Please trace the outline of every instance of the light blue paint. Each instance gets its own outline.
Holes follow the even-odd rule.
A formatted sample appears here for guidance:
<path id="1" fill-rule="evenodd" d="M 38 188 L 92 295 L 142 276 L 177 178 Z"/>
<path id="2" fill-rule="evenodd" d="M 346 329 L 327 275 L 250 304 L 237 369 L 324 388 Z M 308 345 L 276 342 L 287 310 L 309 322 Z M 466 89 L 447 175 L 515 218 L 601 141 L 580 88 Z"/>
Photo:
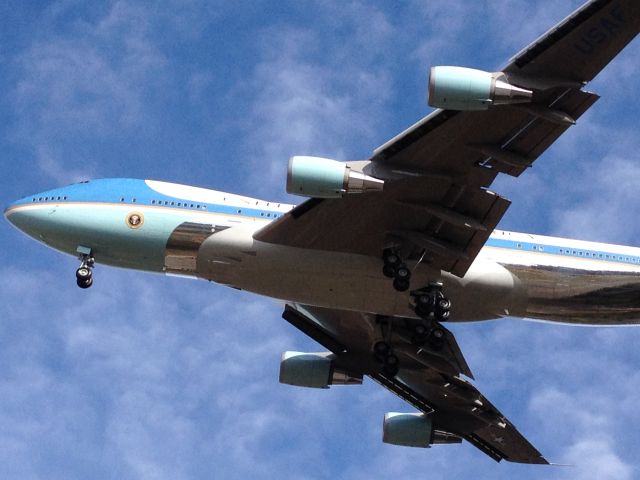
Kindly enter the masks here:
<path id="1" fill-rule="evenodd" d="M 150 188 L 143 179 L 113 178 L 111 179 L 98 179 L 70 185 L 28 196 L 14 202 L 7 209 L 20 205 L 46 203 L 60 204 L 65 202 L 112 203 L 154 206 L 162 206 L 181 209 L 189 211 L 210 211 L 216 213 L 265 218 L 277 218 L 283 214 L 273 209 L 241 208 L 234 206 L 195 202 L 162 194 Z"/>
<path id="2" fill-rule="evenodd" d="M 81 238 L 91 240 L 103 250 L 100 262 L 148 270 L 162 269 L 164 248 L 172 230 L 190 217 L 190 212 L 223 214 L 262 219 L 277 218 L 283 214 L 279 211 L 206 203 L 195 203 L 190 200 L 164 195 L 150 188 L 143 179 L 99 179 L 58 188 L 20 199 L 9 206 L 7 212 L 17 206 L 32 204 L 51 204 L 51 209 L 27 214 L 17 211 L 11 214 L 11 221 L 33 237 L 42 241 L 41 235 L 45 236 L 49 245 L 74 255 L 77 245 L 69 246 L 69 238 Z M 487 246 L 533 253 L 541 253 L 588 260 L 640 265 L 640 256 L 622 255 L 618 253 L 563 247 L 553 245 L 490 237 L 486 243 Z M 139 229 L 130 229 L 124 222 L 125 215 L 117 207 L 113 211 L 92 208 L 91 203 L 109 203 L 124 207 L 130 212 L 140 206 L 158 207 L 145 214 L 145 224 Z M 56 209 L 56 205 L 64 205 L 65 202 L 87 203 L 86 208 L 76 208 L 72 210 Z M 301 171 L 310 174 L 321 165 Z M 337 181 L 337 175 L 334 171 L 333 176 L 329 175 L 328 180 Z M 44 226 L 42 231 L 33 222 Z M 184 216 L 179 214 L 180 209 L 186 211 Z M 166 211 L 171 208 L 171 215 Z"/>
<path id="3" fill-rule="evenodd" d="M 100 263 L 122 267 L 153 271 L 163 271 L 166 243 L 171 233 L 178 225 L 186 220 L 186 216 L 172 214 L 162 211 L 145 211 L 144 222 L 139 228 L 133 229 L 126 225 L 126 216 L 136 206 L 128 206 L 108 208 L 95 208 L 91 203 L 84 206 L 75 206 L 71 208 L 59 207 L 30 209 L 26 208 L 16 208 L 7 215 L 12 223 L 29 235 L 47 245 L 71 255 L 77 255 L 78 246 L 89 247 Z"/>
<path id="4" fill-rule="evenodd" d="M 431 68 L 429 104 L 435 107 L 456 110 L 486 110 L 491 102 L 491 92 L 493 79 L 489 73 L 469 68 L 445 66 L 439 66 Z"/>
<path id="5" fill-rule="evenodd" d="M 287 193 L 317 198 L 340 198 L 344 192 L 345 174 L 345 164 L 334 160 L 312 157 L 293 157 L 290 159 L 287 183 Z"/>

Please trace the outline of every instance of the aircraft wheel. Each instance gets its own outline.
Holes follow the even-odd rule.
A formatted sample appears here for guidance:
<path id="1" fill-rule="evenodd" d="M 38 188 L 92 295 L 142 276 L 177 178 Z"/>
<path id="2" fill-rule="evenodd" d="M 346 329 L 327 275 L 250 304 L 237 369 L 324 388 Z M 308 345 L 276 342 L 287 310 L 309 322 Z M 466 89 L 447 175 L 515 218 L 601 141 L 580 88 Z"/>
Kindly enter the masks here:
<path id="1" fill-rule="evenodd" d="M 442 348 L 445 342 L 445 331 L 441 328 L 435 327 L 429 332 L 428 341 L 430 346 L 434 349 L 438 350 Z"/>
<path id="2" fill-rule="evenodd" d="M 378 356 L 384 359 L 388 355 L 391 350 L 391 348 L 389 344 L 383 341 L 379 341 L 374 344 L 373 349 L 374 353 Z"/>
<path id="3" fill-rule="evenodd" d="M 419 323 L 414 326 L 414 334 L 418 336 L 424 336 L 427 332 L 427 327 L 423 324 Z"/>
<path id="4" fill-rule="evenodd" d="M 391 250 L 385 250 L 383 253 L 383 260 L 385 264 L 390 266 L 394 268 L 400 264 L 401 263 L 401 259 L 400 258 L 396 253 Z"/>
<path id="5" fill-rule="evenodd" d="M 438 308 L 441 310 L 449 310 L 451 307 L 451 302 L 449 299 L 445 298 L 441 298 L 438 302 Z"/>
<path id="6" fill-rule="evenodd" d="M 394 278 L 395 276 L 395 268 L 391 265 L 385 264 L 383 267 L 383 273 L 386 277 L 390 278 Z"/>
<path id="7" fill-rule="evenodd" d="M 90 276 L 89 278 L 83 279 L 77 279 L 77 283 L 78 287 L 83 288 L 81 289 L 86 289 L 92 286 L 93 282 L 93 280 Z"/>
<path id="8" fill-rule="evenodd" d="M 410 279 L 411 275 L 411 271 L 404 264 L 400 264 L 396 269 L 395 273 L 395 277 L 398 279 Z"/>
<path id="9" fill-rule="evenodd" d="M 91 269 L 85 266 L 82 266 L 76 270 L 76 277 L 78 281 L 84 281 L 92 278 L 92 274 Z"/>
<path id="10" fill-rule="evenodd" d="M 402 278 L 395 278 L 393 282 L 393 286 L 396 291 L 402 292 L 407 291 L 410 287 L 410 281 L 406 279 Z"/>
<path id="11" fill-rule="evenodd" d="M 386 356 L 384 362 L 386 366 L 397 367 L 399 364 L 399 360 L 398 358 L 395 354 L 391 353 L 390 354 Z"/>

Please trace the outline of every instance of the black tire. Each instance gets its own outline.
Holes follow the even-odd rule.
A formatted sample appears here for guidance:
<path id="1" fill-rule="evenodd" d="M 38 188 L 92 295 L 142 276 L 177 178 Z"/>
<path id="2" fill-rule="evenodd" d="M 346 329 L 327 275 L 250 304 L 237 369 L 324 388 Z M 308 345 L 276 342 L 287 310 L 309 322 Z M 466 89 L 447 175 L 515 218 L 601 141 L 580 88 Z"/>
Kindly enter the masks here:
<path id="1" fill-rule="evenodd" d="M 76 271 L 76 276 L 77 280 L 84 280 L 91 279 L 92 277 L 92 273 L 90 268 L 84 266 L 80 266 Z"/>
<path id="2" fill-rule="evenodd" d="M 391 266 L 395 268 L 396 267 L 401 263 L 401 259 L 400 258 L 396 253 L 391 250 L 386 250 L 383 254 L 383 260 L 385 264 Z"/>
<path id="3" fill-rule="evenodd" d="M 421 307 L 419 308 L 427 310 L 425 309 L 433 310 L 435 305 L 434 304 L 434 297 L 428 294 L 423 294 L 416 297 L 416 306 Z"/>
<path id="4" fill-rule="evenodd" d="M 439 312 L 439 320 L 444 321 L 448 320 L 450 316 L 450 311 L 446 310 L 448 311 Z"/>
<path id="5" fill-rule="evenodd" d="M 392 354 L 387 355 L 384 360 L 385 366 L 397 368 L 399 364 L 399 359 L 395 354 L 391 353 Z"/>
<path id="6" fill-rule="evenodd" d="M 427 327 L 424 325 L 420 323 L 419 323 L 415 325 L 413 330 L 416 336 L 424 336 L 427 332 Z"/>
<path id="7" fill-rule="evenodd" d="M 407 268 L 405 264 L 401 264 L 396 268 L 395 273 L 395 278 L 398 279 L 402 279 L 409 280 L 411 277 L 411 271 Z"/>
<path id="8" fill-rule="evenodd" d="M 451 308 L 451 302 L 449 299 L 445 298 L 442 298 L 438 300 L 438 308 L 443 311 L 448 310 Z"/>
<path id="9" fill-rule="evenodd" d="M 431 338 L 438 339 L 444 339 L 446 333 L 444 329 L 437 327 L 436 327 L 431 330 L 430 334 Z"/>
<path id="10" fill-rule="evenodd" d="M 383 275 L 389 278 L 394 278 L 396 273 L 396 271 L 394 267 L 390 265 L 386 264 L 383 267 Z"/>
<path id="11" fill-rule="evenodd" d="M 383 341 L 379 341 L 374 344 L 373 349 L 374 353 L 379 356 L 383 358 L 385 358 L 389 352 L 390 352 L 391 348 L 387 343 Z"/>
<path id="12" fill-rule="evenodd" d="M 78 287 L 83 288 L 81 289 L 86 289 L 92 286 L 93 282 L 93 279 L 90 277 L 86 279 L 77 279 L 77 283 Z"/>
<path id="13" fill-rule="evenodd" d="M 393 286 L 396 291 L 402 292 L 407 291 L 410 287 L 410 281 L 406 279 L 402 278 L 395 278 L 393 282 Z"/>

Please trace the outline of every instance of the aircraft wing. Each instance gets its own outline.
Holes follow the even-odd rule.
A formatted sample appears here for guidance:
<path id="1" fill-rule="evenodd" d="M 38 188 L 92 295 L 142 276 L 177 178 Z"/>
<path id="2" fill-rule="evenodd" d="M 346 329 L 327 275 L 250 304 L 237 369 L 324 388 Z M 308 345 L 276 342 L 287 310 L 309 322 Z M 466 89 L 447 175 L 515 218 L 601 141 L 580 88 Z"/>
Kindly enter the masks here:
<path id="1" fill-rule="evenodd" d="M 547 460 L 524 437 L 505 416 L 470 383 L 460 377 L 461 373 L 470 377 L 470 372 L 453 336 L 448 329 L 444 345 L 435 351 L 428 346 L 417 347 L 405 338 L 402 326 L 394 328 L 394 352 L 401 357 L 401 369 L 395 377 L 380 373 L 380 365 L 373 356 L 371 348 L 380 329 L 379 319 L 369 314 L 298 305 L 286 305 L 283 318 L 336 355 L 338 364 L 352 372 L 366 375 L 413 406 L 431 417 L 434 430 L 434 443 L 440 443 L 438 439 L 447 439 L 441 443 L 455 443 L 466 440 L 496 461 L 506 460 L 512 462 L 535 464 L 548 464 Z"/>
<path id="2" fill-rule="evenodd" d="M 364 173 L 385 180 L 384 192 L 347 195 L 337 199 L 310 199 L 255 234 L 257 240 L 304 248 L 345 252 L 378 256 L 386 247 L 393 246 L 407 252 L 406 258 L 421 258 L 436 268 L 463 276 L 510 204 L 508 200 L 487 190 L 499 173 L 518 176 L 531 166 L 539 156 L 597 101 L 598 96 L 582 90 L 583 86 L 613 59 L 640 31 L 640 3 L 636 0 L 592 0 L 519 53 L 502 69 L 506 76 L 521 86 L 536 89 L 533 104 L 496 106 L 484 111 L 437 110 L 374 151 Z"/>

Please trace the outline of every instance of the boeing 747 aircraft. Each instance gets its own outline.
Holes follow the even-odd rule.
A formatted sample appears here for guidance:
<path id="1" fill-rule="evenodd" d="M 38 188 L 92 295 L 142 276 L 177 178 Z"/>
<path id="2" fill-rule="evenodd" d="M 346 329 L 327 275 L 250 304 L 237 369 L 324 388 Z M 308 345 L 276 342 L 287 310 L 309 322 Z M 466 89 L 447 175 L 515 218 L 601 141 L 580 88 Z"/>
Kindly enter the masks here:
<path id="1" fill-rule="evenodd" d="M 32 195 L 12 203 L 5 211 L 6 218 L 22 231 L 50 247 L 81 258 L 75 277 L 80 288 L 91 287 L 96 264 L 198 277 L 284 301 L 283 318 L 327 349 L 322 353 L 285 352 L 281 358 L 280 382 L 312 388 L 361 384 L 365 375 L 410 403 L 415 413 L 389 413 L 384 416 L 383 442 L 418 447 L 467 441 L 497 461 L 544 464 L 548 462 L 518 431 L 467 379 L 474 379 L 453 335 L 442 323 L 519 317 L 576 324 L 617 325 L 640 324 L 640 248 L 619 246 L 495 230 L 511 202 L 488 189 L 499 174 L 519 177 L 600 98 L 585 87 L 640 31 L 640 3 L 636 0 L 591 0 L 516 55 L 497 73 L 458 67 L 432 67 L 427 96 L 435 111 L 374 151 L 369 160 L 346 162 L 297 155 L 289 160 L 287 192 L 310 198 L 295 207 L 201 188 L 149 180 L 121 179 L 92 180 Z"/>

